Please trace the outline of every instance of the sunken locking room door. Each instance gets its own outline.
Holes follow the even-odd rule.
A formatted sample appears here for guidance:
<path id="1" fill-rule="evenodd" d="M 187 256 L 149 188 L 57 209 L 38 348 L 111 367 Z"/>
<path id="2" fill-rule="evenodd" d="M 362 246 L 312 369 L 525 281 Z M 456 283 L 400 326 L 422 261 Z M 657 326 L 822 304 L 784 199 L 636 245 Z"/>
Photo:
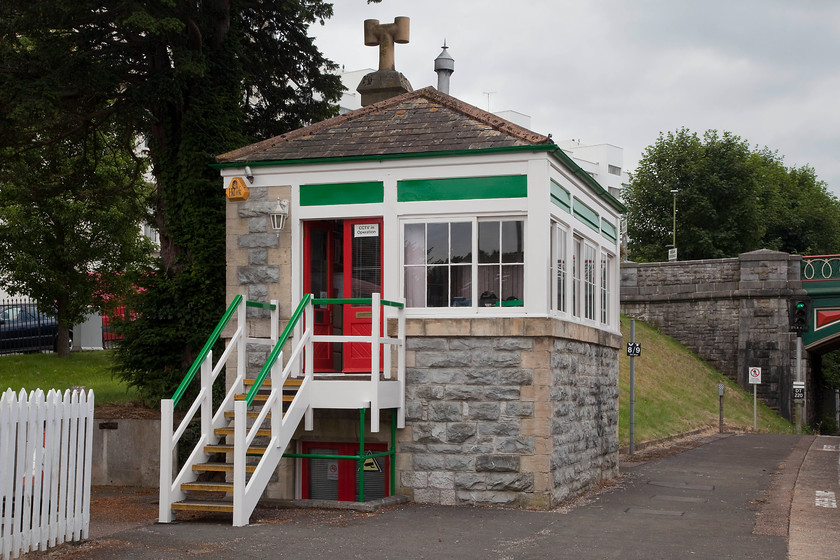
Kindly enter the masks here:
<path id="1" fill-rule="evenodd" d="M 313 294 L 314 298 L 370 298 L 373 293 L 382 293 L 382 221 L 380 217 L 367 219 L 310 221 L 304 223 L 304 292 Z M 370 334 L 372 310 L 370 305 L 319 305 L 315 307 L 314 331 L 319 335 L 361 335 L 366 336 Z M 314 368 L 316 372 L 370 372 L 370 345 L 366 343 L 321 343 L 314 344 Z"/>

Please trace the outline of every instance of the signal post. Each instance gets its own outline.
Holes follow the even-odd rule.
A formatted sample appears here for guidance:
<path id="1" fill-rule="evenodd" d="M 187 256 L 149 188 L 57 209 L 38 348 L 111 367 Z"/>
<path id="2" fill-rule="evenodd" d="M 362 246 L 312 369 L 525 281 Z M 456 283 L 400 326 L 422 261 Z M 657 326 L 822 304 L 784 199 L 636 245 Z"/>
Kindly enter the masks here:
<path id="1" fill-rule="evenodd" d="M 805 399 L 805 385 L 802 372 L 802 334 L 810 330 L 811 300 L 807 297 L 797 297 L 790 300 L 789 312 L 790 322 L 790 332 L 796 333 L 796 359 L 795 380 L 793 383 L 793 391 L 795 411 L 795 417 L 796 433 L 801 435 L 803 416 L 803 407 Z"/>

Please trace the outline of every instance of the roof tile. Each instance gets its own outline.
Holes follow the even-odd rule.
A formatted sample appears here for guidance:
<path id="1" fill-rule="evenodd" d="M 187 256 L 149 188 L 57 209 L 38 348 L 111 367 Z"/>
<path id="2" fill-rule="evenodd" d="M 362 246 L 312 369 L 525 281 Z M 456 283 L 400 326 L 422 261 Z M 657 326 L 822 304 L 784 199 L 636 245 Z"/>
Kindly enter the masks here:
<path id="1" fill-rule="evenodd" d="M 430 87 L 397 96 L 330 119 L 217 156 L 219 163 L 297 160 L 315 158 L 332 158 L 479 149 L 551 143 L 550 139 L 442 93 Z"/>

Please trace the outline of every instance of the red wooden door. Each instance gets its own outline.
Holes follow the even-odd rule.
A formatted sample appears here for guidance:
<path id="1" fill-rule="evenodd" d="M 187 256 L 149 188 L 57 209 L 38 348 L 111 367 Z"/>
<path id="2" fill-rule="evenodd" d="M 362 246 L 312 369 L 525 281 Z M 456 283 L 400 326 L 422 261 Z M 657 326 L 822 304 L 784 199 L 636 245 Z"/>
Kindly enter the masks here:
<path id="1" fill-rule="evenodd" d="M 382 293 L 382 218 L 377 218 L 344 220 L 344 293 L 346 298 L 370 298 L 373 293 Z M 357 305 L 345 304 L 343 311 L 343 322 L 346 334 L 350 336 L 370 336 L 372 323 L 372 309 L 370 305 Z M 371 352 L 369 343 L 346 343 L 344 353 L 344 373 L 370 372 L 371 364 Z M 383 363 L 382 355 L 380 355 L 380 370 Z"/>

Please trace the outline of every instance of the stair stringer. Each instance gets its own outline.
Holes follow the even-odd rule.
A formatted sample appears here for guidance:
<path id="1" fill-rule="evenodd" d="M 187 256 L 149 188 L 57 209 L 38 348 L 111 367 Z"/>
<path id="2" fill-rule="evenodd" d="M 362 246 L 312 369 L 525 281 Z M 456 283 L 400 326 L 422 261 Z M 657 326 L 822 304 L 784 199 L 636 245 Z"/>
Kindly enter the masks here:
<path id="1" fill-rule="evenodd" d="M 271 478 L 300 424 L 311 404 L 310 387 L 311 377 L 306 377 L 299 387 L 293 400 L 281 420 L 278 433 L 272 435 L 266 451 L 246 484 L 246 474 L 245 470 L 247 445 L 246 440 L 247 404 L 243 401 L 237 401 L 234 406 L 235 413 L 234 422 L 234 463 L 233 526 L 246 526 L 252 513 L 263 494 Z M 275 388 L 269 400 L 275 399 L 279 402 L 282 391 Z"/>

